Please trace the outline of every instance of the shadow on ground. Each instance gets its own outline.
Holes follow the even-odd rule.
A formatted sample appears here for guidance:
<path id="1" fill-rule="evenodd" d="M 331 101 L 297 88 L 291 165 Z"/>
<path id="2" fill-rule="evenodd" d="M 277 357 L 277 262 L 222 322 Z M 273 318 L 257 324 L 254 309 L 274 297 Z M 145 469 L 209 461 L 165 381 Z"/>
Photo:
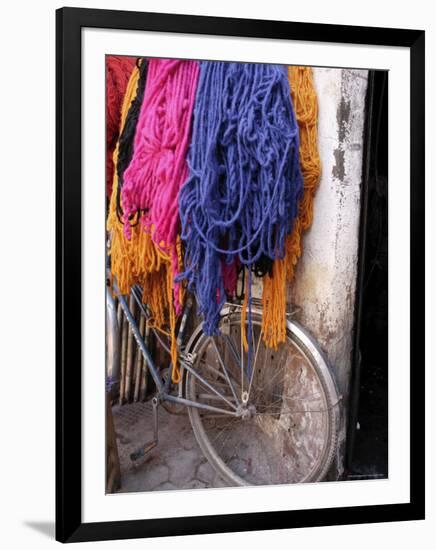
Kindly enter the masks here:
<path id="1" fill-rule="evenodd" d="M 169 413 L 160 406 L 158 410 L 159 434 L 159 444 L 141 460 L 134 463 L 130 460 L 130 454 L 153 438 L 151 402 L 113 406 L 113 415 L 120 461 L 121 475 L 121 487 L 118 492 L 166 491 L 180 489 L 191 489 L 227 486 L 217 475 L 204 456 L 196 440 L 187 414 L 174 415 Z"/>

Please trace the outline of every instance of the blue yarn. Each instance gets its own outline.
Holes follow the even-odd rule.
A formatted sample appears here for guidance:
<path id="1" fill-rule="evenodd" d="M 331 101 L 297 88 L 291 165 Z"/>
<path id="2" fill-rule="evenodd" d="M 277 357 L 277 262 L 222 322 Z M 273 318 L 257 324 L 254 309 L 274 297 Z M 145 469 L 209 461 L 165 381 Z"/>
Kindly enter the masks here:
<path id="1" fill-rule="evenodd" d="M 181 236 L 185 246 L 185 271 L 179 275 L 178 280 L 186 279 L 189 290 L 195 292 L 204 323 L 205 334 L 217 334 L 221 309 L 226 299 L 220 262 L 230 263 L 237 257 L 249 270 L 262 255 L 273 260 L 284 256 L 286 234 L 291 232 L 298 210 L 298 204 L 303 185 L 299 159 L 299 142 L 298 127 L 293 108 L 286 68 L 278 65 L 213 62 L 201 62 L 199 82 L 194 110 L 193 133 L 188 158 L 190 174 L 180 191 L 179 204 L 182 231 Z M 251 339 L 251 325 L 248 332 Z M 251 311 L 251 291 L 249 295 Z"/>

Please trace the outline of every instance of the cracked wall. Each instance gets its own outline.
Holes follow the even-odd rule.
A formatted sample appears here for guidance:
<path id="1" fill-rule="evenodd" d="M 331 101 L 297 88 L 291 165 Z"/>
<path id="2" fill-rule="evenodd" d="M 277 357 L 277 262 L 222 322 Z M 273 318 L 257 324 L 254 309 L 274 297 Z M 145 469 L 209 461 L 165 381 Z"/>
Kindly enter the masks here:
<path id="1" fill-rule="evenodd" d="M 346 424 L 345 419 L 350 379 L 356 281 L 358 257 L 358 246 L 365 104 L 368 70 L 345 70 L 317 68 L 313 70 L 319 105 L 319 118 L 318 135 L 322 169 L 321 182 L 315 197 L 313 226 L 305 233 L 303 240 L 303 253 L 298 265 L 294 282 L 290 288 L 291 301 L 300 307 L 299 320 L 317 339 L 330 361 L 344 405 L 341 423 L 337 459 L 329 478 L 336 478 L 342 474 Z"/>

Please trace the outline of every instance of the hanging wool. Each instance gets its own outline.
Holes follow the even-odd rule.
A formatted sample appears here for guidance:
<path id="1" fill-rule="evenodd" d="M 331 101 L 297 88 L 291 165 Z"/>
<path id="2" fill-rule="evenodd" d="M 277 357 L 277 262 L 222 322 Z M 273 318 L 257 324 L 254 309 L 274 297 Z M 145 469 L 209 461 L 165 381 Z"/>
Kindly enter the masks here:
<path id="1" fill-rule="evenodd" d="M 214 62 L 202 62 L 194 112 L 193 136 L 188 158 L 190 174 L 180 193 L 180 212 L 185 253 L 185 271 L 179 277 L 187 280 L 188 288 L 196 294 L 200 312 L 204 319 L 204 331 L 208 334 L 217 334 L 221 308 L 226 298 L 223 265 L 231 266 L 235 261 L 248 268 L 248 278 L 250 283 L 250 269 L 263 258 L 273 260 L 284 256 L 286 235 L 291 231 L 296 216 L 302 183 L 298 154 L 298 129 L 292 105 L 288 78 L 285 67 L 275 65 Z"/>
<path id="2" fill-rule="evenodd" d="M 299 214 L 298 218 L 301 224 L 301 229 L 306 230 L 311 226 L 313 218 L 313 199 L 318 186 L 321 173 L 321 165 L 318 148 L 318 105 L 316 91 L 314 86 L 312 68 L 306 67 L 290 66 L 288 70 L 291 92 L 295 107 L 297 119 L 300 129 L 300 157 L 301 167 L 304 179 L 304 190 L 299 207 Z"/>
<path id="3" fill-rule="evenodd" d="M 119 186 L 123 175 L 119 159 L 121 151 L 121 158 L 126 157 L 121 139 L 124 135 L 124 143 L 126 143 L 126 130 L 130 127 L 132 140 L 135 132 L 131 130 L 132 118 L 130 114 L 135 104 L 141 89 L 145 84 L 147 61 L 142 59 L 141 68 L 136 65 L 131 74 L 127 86 L 121 110 L 121 118 L 119 132 L 120 138 L 116 145 L 113 155 L 113 163 L 116 168 L 114 172 L 111 198 L 107 223 L 107 228 L 111 235 L 111 246 L 110 250 L 112 275 L 116 276 L 118 288 L 122 294 L 129 294 L 132 286 L 137 283 L 140 276 L 139 270 L 135 268 L 135 256 L 136 242 L 130 242 L 125 239 L 122 224 L 119 218 L 118 207 Z M 130 117 L 130 126 L 125 125 Z"/>
<path id="4" fill-rule="evenodd" d="M 138 59 L 137 64 L 139 71 L 139 79 L 135 96 L 131 102 L 125 121 L 120 134 L 118 145 L 118 156 L 116 168 L 118 179 L 118 191 L 116 196 L 117 206 L 117 212 L 120 222 L 123 214 L 121 203 L 121 192 L 123 184 L 124 173 L 128 166 L 133 156 L 134 139 L 140 111 L 144 95 L 147 77 L 148 61 L 145 59 Z"/>
<path id="5" fill-rule="evenodd" d="M 129 220 L 132 216 L 139 215 L 144 229 L 151 233 L 153 240 L 160 250 L 164 259 L 171 262 L 171 269 L 174 277 L 180 270 L 180 257 L 178 239 L 180 227 L 178 208 L 179 191 L 188 174 L 186 158 L 191 132 L 191 121 L 199 70 L 198 62 L 177 60 L 153 59 L 149 62 L 146 88 L 136 131 L 133 157 L 125 172 L 122 193 L 123 217 L 125 234 L 130 239 L 131 231 Z M 181 310 L 181 284 L 173 282 L 174 300 L 177 315 Z"/>
<path id="6" fill-rule="evenodd" d="M 114 173 L 111 199 L 107 224 L 107 228 L 111 235 L 111 245 L 110 250 L 112 275 L 116 277 L 119 290 L 124 295 L 129 294 L 133 285 L 140 284 L 143 288 L 142 302 L 147 303 L 151 316 L 147 325 L 161 331 L 170 337 L 174 336 L 175 320 L 174 309 L 172 303 L 168 301 L 168 285 L 172 278 L 172 274 L 158 249 L 152 239 L 150 233 L 144 231 L 140 225 L 136 224 L 130 227 L 130 240 L 125 237 L 123 224 L 120 218 L 122 211 L 119 189 L 123 179 L 125 169 L 133 155 L 133 144 L 137 122 L 146 84 L 148 62 L 143 58 L 132 72 L 126 90 L 121 113 L 120 137 L 114 152 L 113 158 L 116 169 Z M 172 339 L 172 358 L 176 361 L 175 342 L 175 335 Z M 179 379 L 179 373 L 177 369 L 172 377 L 176 383 Z M 170 332 L 164 330 L 169 324 Z"/>
<path id="7" fill-rule="evenodd" d="M 287 283 L 292 281 L 296 265 L 301 255 L 301 238 L 302 232 L 310 227 L 313 217 L 313 198 L 319 182 L 321 167 L 317 142 L 317 130 L 318 108 L 316 92 L 314 87 L 312 71 L 310 67 L 290 66 L 288 70 L 292 98 L 300 133 L 300 161 L 304 182 L 303 194 L 299 204 L 298 215 L 291 233 L 286 239 L 285 258 L 274 261 L 272 273 L 263 279 L 263 293 L 262 300 L 263 304 L 262 327 L 264 341 L 269 347 L 275 348 L 286 340 L 286 289 Z"/>
<path id="8" fill-rule="evenodd" d="M 119 136 L 121 113 L 121 109 L 128 81 L 135 64 L 136 58 L 124 56 L 108 56 L 106 59 L 106 189 L 107 197 L 111 196 L 114 169 L 113 158 L 113 153 Z"/>
<path id="9" fill-rule="evenodd" d="M 111 274 L 117 278 L 117 284 L 121 294 L 126 294 L 130 293 L 131 286 L 136 283 L 132 270 L 132 262 L 129 252 L 129 247 L 124 237 L 123 227 L 117 215 L 117 199 L 119 183 L 119 169 L 113 171 L 113 182 L 111 186 L 112 190 L 107 221 L 107 229 L 110 235 Z M 140 75 L 139 69 L 136 65 L 132 71 L 126 89 L 121 110 L 121 119 L 120 123 L 119 134 L 123 134 L 126 119 L 131 105 L 135 98 L 138 88 L 138 83 Z M 118 140 L 113 155 L 113 164 L 117 167 L 120 144 Z"/>
<path id="10" fill-rule="evenodd" d="M 181 310 L 183 299 L 183 289 L 180 282 L 175 282 L 175 277 L 183 267 L 180 234 L 178 207 L 178 198 L 180 187 L 188 175 L 186 158 L 191 132 L 191 121 L 199 70 L 198 62 L 174 60 L 153 59 L 148 62 L 147 82 L 136 128 L 132 159 L 124 172 L 120 199 L 125 238 L 136 250 L 137 263 L 134 270 L 141 269 L 150 275 L 143 279 L 144 299 L 151 305 L 156 327 L 164 331 L 164 325 L 169 325 L 169 335 L 171 339 L 171 354 L 173 367 L 173 382 L 180 381 L 180 373 L 177 366 L 176 319 Z"/>

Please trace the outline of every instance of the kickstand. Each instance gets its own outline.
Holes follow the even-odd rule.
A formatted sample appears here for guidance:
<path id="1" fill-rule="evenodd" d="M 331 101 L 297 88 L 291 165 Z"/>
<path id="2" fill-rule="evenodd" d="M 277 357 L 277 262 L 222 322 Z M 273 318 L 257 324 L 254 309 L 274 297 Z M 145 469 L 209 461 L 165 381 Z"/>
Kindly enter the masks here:
<path id="1" fill-rule="evenodd" d="M 152 398 L 153 434 L 153 439 L 140 448 L 133 452 L 130 456 L 131 461 L 135 461 L 142 457 L 158 445 L 158 408 L 159 402 L 157 397 Z"/>

